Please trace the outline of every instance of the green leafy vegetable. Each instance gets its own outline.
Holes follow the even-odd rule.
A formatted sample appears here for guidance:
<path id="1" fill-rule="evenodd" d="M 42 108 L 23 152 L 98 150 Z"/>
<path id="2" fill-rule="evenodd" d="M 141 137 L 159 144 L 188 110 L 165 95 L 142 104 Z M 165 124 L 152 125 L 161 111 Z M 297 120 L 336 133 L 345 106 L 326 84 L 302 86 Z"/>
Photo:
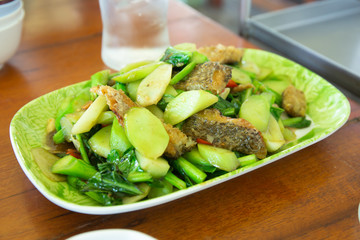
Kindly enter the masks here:
<path id="1" fill-rule="evenodd" d="M 277 121 L 279 120 L 282 114 L 285 110 L 281 108 L 272 106 L 270 108 L 271 115 L 272 114 Z"/>
<path id="2" fill-rule="evenodd" d="M 52 172 L 55 173 L 73 176 L 78 177 L 84 179 L 88 179 L 92 177 L 93 175 L 97 173 L 96 169 L 94 167 L 87 163 L 70 155 L 69 155 L 62 158 L 55 162 L 52 168 Z"/>
<path id="3" fill-rule="evenodd" d="M 236 117 L 238 113 L 240 108 L 237 100 L 235 100 L 232 102 L 230 102 L 226 100 L 219 96 L 218 97 L 218 102 L 216 102 L 212 107 L 218 109 L 221 113 L 223 115 L 229 117 Z"/>
<path id="4" fill-rule="evenodd" d="M 192 52 L 176 49 L 172 47 L 168 47 L 165 52 L 164 56 L 161 59 L 161 61 L 172 64 L 175 67 L 182 67 L 186 65 L 189 61 L 192 55 Z"/>
<path id="5" fill-rule="evenodd" d="M 127 90 L 126 84 L 118 82 L 117 82 L 113 85 L 113 89 L 114 88 L 117 90 L 121 90 L 127 95 L 129 95 L 128 88 Z"/>
<path id="6" fill-rule="evenodd" d="M 188 161 L 184 158 L 181 157 L 176 160 L 173 163 L 174 168 L 181 174 L 184 176 L 186 176 L 190 179 L 196 183 L 200 183 L 204 181 L 205 180 L 207 175 L 202 171 L 190 162 Z"/>
<path id="7" fill-rule="evenodd" d="M 200 52 L 194 51 L 191 59 L 189 63 L 179 72 L 171 79 L 170 84 L 173 85 L 177 83 L 183 79 L 189 74 L 190 74 L 197 64 L 200 64 L 205 62 L 209 60 L 208 59 L 205 55 L 198 53 Z"/>
<path id="8" fill-rule="evenodd" d="M 293 118 L 283 119 L 282 121 L 284 126 L 286 127 L 303 128 L 309 127 L 311 124 L 311 120 L 309 120 L 304 117 L 295 117 Z"/>
<path id="9" fill-rule="evenodd" d="M 162 98 L 157 104 L 158 107 L 163 111 L 165 111 L 166 107 L 169 102 L 175 98 L 173 95 L 168 94 L 164 94 Z"/>
<path id="10" fill-rule="evenodd" d="M 165 175 L 164 179 L 166 180 L 174 186 L 179 189 L 185 189 L 187 186 L 186 182 L 181 179 L 171 172 L 170 171 Z"/>
<path id="11" fill-rule="evenodd" d="M 106 85 L 108 82 L 110 78 L 110 70 L 104 70 L 96 73 L 91 76 L 91 87 L 102 85 Z"/>

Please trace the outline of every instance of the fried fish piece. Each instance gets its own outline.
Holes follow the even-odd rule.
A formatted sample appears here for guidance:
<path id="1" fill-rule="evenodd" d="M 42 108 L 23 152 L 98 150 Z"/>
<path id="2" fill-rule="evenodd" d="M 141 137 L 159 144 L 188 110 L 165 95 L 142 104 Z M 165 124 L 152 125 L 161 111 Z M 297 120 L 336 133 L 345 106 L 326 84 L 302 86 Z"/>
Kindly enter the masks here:
<path id="1" fill-rule="evenodd" d="M 257 130 L 251 123 L 244 119 L 239 118 L 237 119 L 222 116 L 217 109 L 205 109 L 186 120 L 182 128 L 182 130 L 186 135 L 195 139 L 202 139 L 212 143 L 213 146 L 240 152 L 247 154 L 255 154 L 257 158 L 262 159 L 266 157 L 267 153 L 266 146 L 260 131 Z"/>
<path id="2" fill-rule="evenodd" d="M 304 117 L 306 113 L 306 100 L 305 95 L 302 91 L 297 89 L 292 85 L 291 85 L 285 89 L 282 95 L 282 106 L 284 109 L 290 116 L 295 117 Z"/>
<path id="3" fill-rule="evenodd" d="M 207 56 L 210 61 L 217 62 L 225 64 L 231 64 L 235 63 L 240 62 L 244 53 L 244 50 L 240 48 L 236 48 L 233 46 L 225 46 L 221 44 L 219 44 L 215 46 L 202 47 L 198 49 L 198 51 L 206 56 Z"/>
<path id="4" fill-rule="evenodd" d="M 122 90 L 117 90 L 109 86 L 98 86 L 90 88 L 90 91 L 95 93 L 99 95 L 103 95 L 106 97 L 107 105 L 109 106 L 110 110 L 114 112 L 114 113 L 117 117 L 121 125 L 123 125 L 123 118 L 125 114 L 130 108 L 135 107 L 140 107 L 136 103 L 131 100 Z"/>
<path id="5" fill-rule="evenodd" d="M 250 88 L 255 89 L 255 86 L 251 83 L 246 83 L 242 84 L 239 84 L 238 86 L 231 88 L 231 93 L 236 93 L 241 92 L 245 90 Z"/>
<path id="6" fill-rule="evenodd" d="M 166 130 L 169 135 L 169 143 L 165 151 L 164 155 L 169 158 L 176 159 L 178 158 L 185 153 L 191 151 L 192 148 L 195 147 L 196 143 L 195 141 L 186 135 L 179 129 L 174 127 L 170 124 L 168 124 L 164 123 L 165 130 Z"/>
<path id="7" fill-rule="evenodd" d="M 180 89 L 185 91 L 196 90 L 210 90 L 213 94 L 217 94 L 221 93 L 226 86 L 228 82 L 231 78 L 231 74 L 232 72 L 231 67 L 226 66 L 221 64 L 217 62 L 206 62 L 202 64 L 198 64 L 185 80 L 181 81 L 173 86 L 177 89 Z"/>
<path id="8" fill-rule="evenodd" d="M 98 86 L 91 88 L 91 91 L 99 95 L 103 95 L 106 97 L 107 103 L 110 109 L 114 112 L 118 119 L 121 125 L 123 125 L 123 121 L 125 114 L 130 108 L 135 107 L 141 107 L 135 103 L 121 90 L 117 90 L 109 86 Z M 184 134 L 180 129 L 176 128 L 169 124 L 163 123 L 164 126 L 169 136 L 169 143 L 165 151 L 164 156 L 171 158 L 178 158 L 186 152 L 191 150 L 197 143 Z"/>

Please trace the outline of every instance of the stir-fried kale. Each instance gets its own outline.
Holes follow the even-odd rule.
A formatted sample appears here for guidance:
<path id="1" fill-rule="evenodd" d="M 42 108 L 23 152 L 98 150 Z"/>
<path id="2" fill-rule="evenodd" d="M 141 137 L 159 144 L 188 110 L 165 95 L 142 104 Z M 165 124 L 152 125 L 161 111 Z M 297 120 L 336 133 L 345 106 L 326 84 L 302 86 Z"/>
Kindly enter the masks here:
<path id="1" fill-rule="evenodd" d="M 270 109 L 271 114 L 272 114 L 277 121 L 279 120 L 281 116 L 284 111 L 284 109 L 277 107 L 275 107 L 271 106 Z"/>
<path id="2" fill-rule="evenodd" d="M 175 98 L 173 95 L 168 94 L 164 94 L 160 101 L 157 104 L 158 107 L 163 111 L 165 111 L 165 109 L 168 103 Z"/>
<path id="3" fill-rule="evenodd" d="M 234 118 L 237 117 L 240 109 L 241 103 L 241 99 L 240 101 L 241 96 L 235 96 L 230 94 L 228 98 L 226 100 L 219 96 L 217 97 L 219 98 L 218 102 L 213 105 L 213 107 L 219 110 L 223 116 L 232 117 Z"/>
<path id="4" fill-rule="evenodd" d="M 88 141 L 95 133 L 99 131 L 102 127 L 100 124 L 96 124 L 89 132 L 83 133 L 81 135 L 81 139 L 87 154 L 88 159 L 91 165 L 95 166 L 99 163 L 107 162 L 106 161 L 106 159 L 95 153 L 91 148 L 88 142 Z"/>
<path id="5" fill-rule="evenodd" d="M 106 85 L 110 79 L 110 70 L 103 70 L 96 73 L 91 76 L 91 87 L 102 85 Z"/>
<path id="6" fill-rule="evenodd" d="M 179 50 L 172 47 L 168 47 L 165 52 L 164 56 L 161 59 L 161 61 L 172 64 L 175 67 L 182 67 L 186 65 L 189 61 L 192 55 L 192 53 L 188 51 Z"/>
<path id="7" fill-rule="evenodd" d="M 80 178 L 69 176 L 68 179 L 68 183 L 101 204 L 107 205 L 122 204 L 122 197 L 131 196 L 142 194 L 142 192 L 135 184 L 135 182 L 152 182 L 152 176 L 142 170 L 137 160 L 134 149 L 132 148 L 126 152 L 122 157 L 117 150 L 112 150 L 105 162 L 99 163 L 97 165 L 98 171 L 86 181 L 81 180 Z"/>
<path id="8" fill-rule="evenodd" d="M 149 181 L 153 181 L 150 175 L 142 170 L 137 160 L 134 149 L 132 148 L 123 155 L 125 156 L 120 156 L 120 153 L 116 150 L 112 150 L 107 158 L 106 162 L 100 163 L 97 164 L 98 172 L 86 182 L 76 182 L 75 187 L 88 195 L 97 201 L 106 205 L 121 201 L 120 198 L 131 195 L 137 195 L 142 193 L 141 191 L 134 183 L 131 179 L 139 178 L 139 176 L 133 177 L 138 173 L 141 177 L 140 182 Z"/>
<path id="9" fill-rule="evenodd" d="M 107 192 L 99 191 L 89 191 L 86 182 L 77 177 L 72 176 L 68 176 L 67 179 L 68 184 L 82 192 L 97 202 L 101 204 L 106 206 L 117 205 L 122 204 L 122 201 L 120 197 L 115 194 L 108 194 Z"/>
<path id="10" fill-rule="evenodd" d="M 283 119 L 282 121 L 284 125 L 284 126 L 288 127 L 299 128 L 305 128 L 310 126 L 312 122 L 304 117 L 295 117 L 293 118 Z"/>

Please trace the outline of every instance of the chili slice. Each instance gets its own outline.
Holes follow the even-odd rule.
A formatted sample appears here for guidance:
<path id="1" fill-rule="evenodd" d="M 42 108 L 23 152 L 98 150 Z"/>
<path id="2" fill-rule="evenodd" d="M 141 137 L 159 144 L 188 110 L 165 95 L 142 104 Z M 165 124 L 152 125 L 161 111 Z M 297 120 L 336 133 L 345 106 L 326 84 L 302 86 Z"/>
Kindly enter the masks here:
<path id="1" fill-rule="evenodd" d="M 67 150 L 66 154 L 69 155 L 70 155 L 78 159 L 82 159 L 81 155 L 77 150 L 73 149 L 67 149 Z"/>
<path id="2" fill-rule="evenodd" d="M 198 138 L 197 137 L 196 142 L 200 144 L 212 145 L 213 144 L 203 139 Z"/>
<path id="3" fill-rule="evenodd" d="M 233 88 L 239 85 L 234 81 L 235 80 L 230 79 L 226 86 L 226 87 Z"/>

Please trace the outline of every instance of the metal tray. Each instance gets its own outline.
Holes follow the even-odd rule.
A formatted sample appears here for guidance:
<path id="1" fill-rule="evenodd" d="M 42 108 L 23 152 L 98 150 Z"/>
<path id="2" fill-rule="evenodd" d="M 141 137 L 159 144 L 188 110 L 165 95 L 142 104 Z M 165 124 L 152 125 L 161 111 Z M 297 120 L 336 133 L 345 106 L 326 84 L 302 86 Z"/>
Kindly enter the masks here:
<path id="1" fill-rule="evenodd" d="M 255 16 L 247 19 L 248 35 L 252 38 L 263 43 L 279 52 L 283 55 L 296 61 L 322 76 L 328 80 L 354 94 L 360 96 L 360 0 L 328 0 L 324 1 L 315 2 Z"/>

